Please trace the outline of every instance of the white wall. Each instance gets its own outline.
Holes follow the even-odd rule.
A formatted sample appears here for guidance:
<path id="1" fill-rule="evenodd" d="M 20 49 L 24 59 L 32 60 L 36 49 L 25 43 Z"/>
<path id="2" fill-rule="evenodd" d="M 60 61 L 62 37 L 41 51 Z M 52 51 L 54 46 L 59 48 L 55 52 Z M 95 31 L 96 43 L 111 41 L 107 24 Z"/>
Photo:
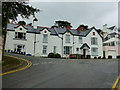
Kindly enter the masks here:
<path id="1" fill-rule="evenodd" d="M 50 33 L 47 29 L 43 29 L 45 30 L 41 31 L 41 34 L 38 34 L 36 40 L 37 41 L 38 41 L 36 44 L 36 56 L 48 56 L 49 53 L 53 52 L 53 47 L 56 46 L 57 48 L 56 53 L 62 54 L 62 49 L 61 51 L 62 45 L 62 41 L 58 36 L 50 35 Z M 49 34 L 48 35 L 48 43 L 42 43 L 43 41 L 43 34 Z M 47 54 L 46 55 L 42 53 L 43 47 L 43 45 L 46 45 L 47 47 Z M 45 32 L 46 30 L 46 33 Z"/>
<path id="2" fill-rule="evenodd" d="M 35 56 L 48 56 L 49 53 L 52 52 L 53 52 L 53 47 L 56 46 L 57 48 L 56 54 L 57 53 L 61 54 L 64 53 L 64 46 L 71 46 L 72 48 L 72 53 L 78 54 L 82 54 L 82 50 L 80 50 L 80 48 L 82 45 L 84 43 L 87 43 L 90 48 L 90 55 L 91 53 L 91 48 L 93 47 L 97 47 L 98 49 L 98 56 L 103 56 L 102 38 L 99 35 L 96 31 L 96 30 L 93 29 L 86 37 L 83 37 L 83 43 L 80 43 L 79 42 L 79 36 L 76 36 L 72 37 L 74 36 L 70 33 L 67 33 L 67 32 L 63 35 L 59 34 L 61 35 L 58 36 L 63 37 L 63 48 L 62 47 L 62 39 L 57 36 L 51 35 L 50 36 L 51 31 L 50 33 L 47 29 L 44 29 L 44 30 L 39 33 L 41 34 L 36 34 L 36 38 L 35 51 Z M 6 41 L 5 49 L 8 49 L 6 50 L 10 49 L 14 50 L 14 44 L 21 44 L 25 45 L 25 49 L 27 54 L 31 54 L 34 55 L 34 44 L 35 34 L 33 33 L 27 33 L 26 36 L 26 40 L 16 40 L 12 39 L 15 37 L 15 32 L 13 31 L 8 31 Z M 98 45 L 91 45 L 91 37 L 96 37 L 97 37 L 98 43 Z M 43 34 L 49 34 L 48 35 L 48 43 L 43 43 Z M 45 55 L 42 53 L 43 47 L 43 45 L 47 45 L 47 54 Z M 66 34 L 70 35 L 70 43 L 66 43 L 65 40 Z M 79 52 L 76 51 L 76 48 L 79 48 Z M 95 32 L 95 35 L 93 36 L 93 32 Z M 73 40 L 74 38 L 74 42 L 75 42 L 73 46 Z M 63 54 L 63 56 L 67 56 L 65 55 Z M 63 51 L 62 53 L 62 48 L 63 50 Z M 46 33 L 45 32 L 46 30 Z M 93 59 L 93 56 L 92 57 Z"/>
<path id="3" fill-rule="evenodd" d="M 89 47 L 90 45 L 90 55 L 91 53 L 91 48 L 94 47 L 98 48 L 98 56 L 104 57 L 103 56 L 103 48 L 102 39 L 99 34 L 98 34 L 96 30 L 93 29 L 86 37 L 85 36 L 83 40 L 85 44 L 86 42 L 88 45 Z M 98 44 L 96 45 L 91 45 L 91 37 L 96 37 L 97 39 Z M 95 32 L 95 35 L 93 35 L 93 32 Z M 93 55 L 92 58 L 94 57 Z"/>

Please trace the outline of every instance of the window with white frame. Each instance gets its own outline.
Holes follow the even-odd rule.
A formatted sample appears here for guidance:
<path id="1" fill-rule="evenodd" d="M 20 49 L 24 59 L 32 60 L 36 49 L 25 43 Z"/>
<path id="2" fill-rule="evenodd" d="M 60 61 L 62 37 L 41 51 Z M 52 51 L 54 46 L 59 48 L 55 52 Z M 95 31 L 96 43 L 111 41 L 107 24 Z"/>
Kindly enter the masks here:
<path id="1" fill-rule="evenodd" d="M 43 51 L 42 52 L 43 54 L 47 54 L 47 46 L 45 45 L 43 45 Z"/>
<path id="2" fill-rule="evenodd" d="M 43 34 L 43 43 L 48 43 L 48 34 Z"/>
<path id="3" fill-rule="evenodd" d="M 15 43 L 14 47 L 14 51 L 21 52 L 25 52 L 25 45 L 16 45 Z"/>
<path id="4" fill-rule="evenodd" d="M 66 43 L 70 43 L 70 35 L 66 35 Z"/>
<path id="5" fill-rule="evenodd" d="M 81 44 L 83 41 L 81 36 L 79 36 L 79 43 Z"/>
<path id="6" fill-rule="evenodd" d="M 67 55 L 71 54 L 72 52 L 72 46 L 64 46 L 64 54 Z"/>
<path id="7" fill-rule="evenodd" d="M 57 53 L 56 52 L 57 47 L 55 46 L 53 46 L 53 53 Z"/>
<path id="8" fill-rule="evenodd" d="M 91 55 L 94 56 L 98 56 L 98 48 L 91 48 Z"/>
<path id="9" fill-rule="evenodd" d="M 97 38 L 95 37 L 91 37 L 91 45 L 97 45 L 98 43 L 97 42 Z"/>
<path id="10" fill-rule="evenodd" d="M 26 39 L 26 33 L 16 32 L 15 33 L 15 38 L 18 39 Z"/>

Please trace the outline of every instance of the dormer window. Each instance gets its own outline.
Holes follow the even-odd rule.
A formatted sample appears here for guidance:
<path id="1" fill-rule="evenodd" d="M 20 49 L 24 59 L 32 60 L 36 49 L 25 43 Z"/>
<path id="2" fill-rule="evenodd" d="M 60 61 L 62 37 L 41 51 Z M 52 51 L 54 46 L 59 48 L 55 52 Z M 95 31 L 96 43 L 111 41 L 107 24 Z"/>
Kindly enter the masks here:
<path id="1" fill-rule="evenodd" d="M 70 43 L 70 35 L 66 35 L 66 43 Z"/>
<path id="2" fill-rule="evenodd" d="M 26 39 L 26 33 L 16 32 L 15 33 L 15 38 L 18 39 Z"/>
<path id="3" fill-rule="evenodd" d="M 95 35 L 95 32 L 93 32 L 93 35 Z"/>
<path id="4" fill-rule="evenodd" d="M 43 34 L 43 43 L 48 43 L 48 34 Z"/>

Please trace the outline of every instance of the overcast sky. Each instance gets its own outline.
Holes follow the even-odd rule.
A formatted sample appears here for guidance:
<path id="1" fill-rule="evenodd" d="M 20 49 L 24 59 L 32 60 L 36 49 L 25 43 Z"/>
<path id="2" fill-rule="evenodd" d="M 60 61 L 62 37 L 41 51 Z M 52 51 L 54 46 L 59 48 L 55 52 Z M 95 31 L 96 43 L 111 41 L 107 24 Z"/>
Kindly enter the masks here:
<path id="1" fill-rule="evenodd" d="M 105 24 L 109 24 L 107 25 L 110 26 L 116 25 L 117 27 L 118 21 L 118 3 L 116 2 L 30 2 L 30 6 L 31 5 L 34 7 L 38 8 L 43 11 L 36 14 L 38 21 L 37 25 L 42 26 L 51 27 L 54 23 L 54 22 L 58 20 L 62 20 L 70 22 L 72 24 L 73 28 L 77 28 L 80 24 L 84 24 L 89 26 L 90 27 L 95 26 L 97 28 L 101 28 L 102 30 L 102 26 Z M 32 17 L 28 20 L 25 19 L 26 22 L 28 23 L 32 22 Z M 22 20 L 21 18 L 20 20 Z"/>

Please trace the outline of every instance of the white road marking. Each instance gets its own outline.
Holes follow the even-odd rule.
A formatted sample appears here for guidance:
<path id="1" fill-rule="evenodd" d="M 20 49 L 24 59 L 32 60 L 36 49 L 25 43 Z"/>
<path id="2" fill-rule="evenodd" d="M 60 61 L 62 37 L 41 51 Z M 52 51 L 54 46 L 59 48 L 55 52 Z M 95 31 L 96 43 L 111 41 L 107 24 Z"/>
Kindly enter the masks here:
<path id="1" fill-rule="evenodd" d="M 33 65 L 33 66 L 38 65 L 40 64 L 38 63 L 34 64 Z"/>

